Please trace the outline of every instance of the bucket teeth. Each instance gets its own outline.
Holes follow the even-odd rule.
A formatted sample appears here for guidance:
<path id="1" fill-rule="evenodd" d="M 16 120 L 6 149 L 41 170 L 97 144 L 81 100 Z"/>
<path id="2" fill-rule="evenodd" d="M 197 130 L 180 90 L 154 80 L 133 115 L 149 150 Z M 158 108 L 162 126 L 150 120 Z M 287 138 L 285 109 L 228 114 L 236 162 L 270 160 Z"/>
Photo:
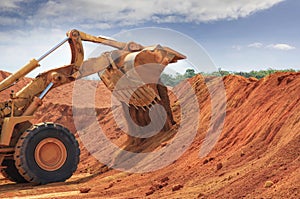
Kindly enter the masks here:
<path id="1" fill-rule="evenodd" d="M 132 105 L 137 109 L 141 108 L 145 111 L 146 109 L 150 110 L 153 105 L 157 104 L 160 100 L 160 98 L 152 88 L 144 85 L 136 89 L 134 88 L 136 87 L 128 87 L 119 89 L 114 91 L 115 92 L 114 94 L 117 99 L 124 102 L 128 106 Z"/>
<path id="2" fill-rule="evenodd" d="M 143 111 L 145 111 L 147 110 L 143 107 L 145 106 L 141 106 L 139 107 L 143 109 Z"/>
<path id="3" fill-rule="evenodd" d="M 159 95 L 156 95 L 157 100 L 160 101 L 161 101 L 161 99 Z"/>
<path id="4" fill-rule="evenodd" d="M 133 104 L 131 105 L 135 107 L 134 108 L 138 110 L 138 107 Z"/>
<path id="5" fill-rule="evenodd" d="M 157 97 L 155 98 L 154 99 L 152 102 L 153 105 L 158 104 L 159 101 Z"/>

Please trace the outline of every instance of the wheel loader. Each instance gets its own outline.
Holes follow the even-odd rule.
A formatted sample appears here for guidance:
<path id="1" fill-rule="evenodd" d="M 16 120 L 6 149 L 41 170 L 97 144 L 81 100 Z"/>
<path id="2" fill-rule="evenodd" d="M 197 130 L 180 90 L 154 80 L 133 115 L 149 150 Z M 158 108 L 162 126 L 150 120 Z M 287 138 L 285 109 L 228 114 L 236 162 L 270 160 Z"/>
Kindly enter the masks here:
<path id="1" fill-rule="evenodd" d="M 54 88 L 74 81 L 92 74 L 98 74 L 100 78 L 109 90 L 114 93 L 115 97 L 120 101 L 129 106 L 139 109 L 150 109 L 153 104 L 157 103 L 161 100 L 157 90 L 144 82 L 144 78 L 154 73 L 157 77 L 169 63 L 174 63 L 181 59 L 187 58 L 180 53 L 170 48 L 159 45 L 149 46 L 143 46 L 134 42 L 120 42 L 104 37 L 90 35 L 75 29 L 67 32 L 65 39 L 39 58 L 31 60 L 16 72 L 12 74 L 0 82 L 0 94 L 6 90 L 10 91 L 10 99 L 0 103 L 0 166 L 3 176 L 15 182 L 20 183 L 31 182 L 37 184 L 45 184 L 53 182 L 61 182 L 66 180 L 71 177 L 77 168 L 80 151 L 78 143 L 73 134 L 68 129 L 61 125 L 44 121 L 38 124 L 34 124 L 30 121 L 35 117 L 34 113 L 42 104 L 44 97 Z M 71 51 L 71 64 L 63 66 L 41 73 L 19 91 L 8 90 L 15 84 L 29 73 L 40 66 L 40 62 L 50 54 L 66 42 L 69 43 Z M 115 48 L 115 50 L 103 53 L 98 57 L 88 59 L 84 61 L 84 53 L 82 41 L 91 42 L 110 46 Z M 139 66 L 143 65 L 147 67 L 148 64 L 157 64 L 159 67 L 149 67 L 146 75 L 138 71 Z M 119 79 L 123 79 L 121 86 L 117 86 Z"/>

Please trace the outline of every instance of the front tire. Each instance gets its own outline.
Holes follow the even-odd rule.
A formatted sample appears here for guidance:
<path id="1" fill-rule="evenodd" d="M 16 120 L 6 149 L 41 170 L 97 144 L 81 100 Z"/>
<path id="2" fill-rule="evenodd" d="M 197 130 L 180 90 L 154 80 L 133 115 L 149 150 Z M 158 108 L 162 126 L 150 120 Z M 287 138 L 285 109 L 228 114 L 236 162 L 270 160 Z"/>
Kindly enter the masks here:
<path id="1" fill-rule="evenodd" d="M 77 168 L 80 152 L 78 143 L 73 134 L 70 133 L 68 129 L 60 125 L 51 123 L 42 123 L 44 124 L 35 125 L 30 129 L 23 133 L 16 146 L 14 159 L 16 167 L 21 175 L 28 181 L 38 184 L 45 184 L 53 182 L 62 182 L 71 177 Z"/>
<path id="2" fill-rule="evenodd" d="M 15 165 L 15 160 L 13 158 L 9 157 L 7 158 L 5 158 L 2 163 L 2 166 L 6 166 L 6 168 L 1 169 L 1 172 L 4 177 L 14 182 L 19 183 L 24 183 L 28 182 L 28 181 L 24 179 L 24 178 L 19 172 Z"/>

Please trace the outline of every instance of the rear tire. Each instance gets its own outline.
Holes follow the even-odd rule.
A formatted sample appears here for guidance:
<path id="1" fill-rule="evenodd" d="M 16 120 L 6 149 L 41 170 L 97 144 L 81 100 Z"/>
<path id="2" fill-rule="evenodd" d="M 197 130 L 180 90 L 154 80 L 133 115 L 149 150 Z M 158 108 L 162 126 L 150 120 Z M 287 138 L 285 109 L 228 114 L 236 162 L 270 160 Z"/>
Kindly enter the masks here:
<path id="1" fill-rule="evenodd" d="M 24 183 L 28 182 L 28 181 L 24 179 L 24 178 L 19 172 L 15 165 L 15 160 L 11 158 L 5 158 L 2 163 L 2 166 L 6 166 L 6 168 L 1 169 L 1 172 L 4 177 L 14 182 L 19 183 Z"/>
<path id="2" fill-rule="evenodd" d="M 70 133 L 68 129 L 60 125 L 51 123 L 44 123 L 42 124 L 34 125 L 31 129 L 27 130 L 20 138 L 16 146 L 14 159 L 16 167 L 21 175 L 28 181 L 38 184 L 45 184 L 53 182 L 62 182 L 71 177 L 77 168 L 80 152 L 78 143 L 73 134 Z"/>

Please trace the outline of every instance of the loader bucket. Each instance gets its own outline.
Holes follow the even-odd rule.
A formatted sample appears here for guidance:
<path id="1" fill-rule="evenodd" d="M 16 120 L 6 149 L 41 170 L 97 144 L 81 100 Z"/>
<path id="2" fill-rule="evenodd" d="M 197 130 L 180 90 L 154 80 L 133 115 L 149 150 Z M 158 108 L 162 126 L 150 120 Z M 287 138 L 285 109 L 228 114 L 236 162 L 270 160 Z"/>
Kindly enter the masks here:
<path id="1" fill-rule="evenodd" d="M 150 108 L 152 104 L 156 104 L 160 99 L 159 94 L 156 88 L 157 87 L 152 85 L 159 83 L 160 76 L 165 67 L 170 63 L 174 63 L 178 60 L 186 58 L 185 56 L 167 47 L 163 47 L 159 45 L 147 47 L 140 51 L 134 52 L 127 54 L 122 65 L 120 65 L 113 63 L 114 67 L 105 68 L 104 72 L 99 75 L 102 80 L 109 90 L 111 90 L 114 95 L 118 100 L 123 102 L 128 105 L 132 105 L 138 107 Z"/>

